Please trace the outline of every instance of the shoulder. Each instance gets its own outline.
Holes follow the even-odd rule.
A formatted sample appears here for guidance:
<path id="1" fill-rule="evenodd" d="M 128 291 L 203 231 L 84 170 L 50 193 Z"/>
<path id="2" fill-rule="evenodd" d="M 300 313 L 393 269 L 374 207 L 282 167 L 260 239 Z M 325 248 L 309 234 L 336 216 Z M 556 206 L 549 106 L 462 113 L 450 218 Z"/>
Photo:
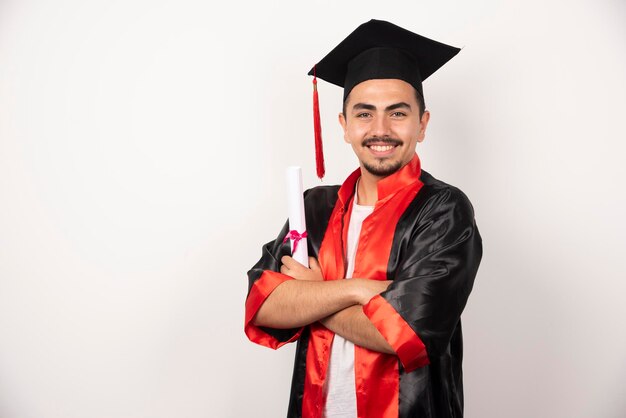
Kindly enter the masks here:
<path id="1" fill-rule="evenodd" d="M 400 231 L 405 231 L 411 237 L 407 240 L 432 251 L 453 243 L 472 242 L 480 252 L 481 239 L 475 220 L 473 206 L 465 193 L 458 188 L 435 178 L 427 172 L 422 171 L 420 179 L 424 184 L 403 215 L 398 226 Z"/>
<path id="2" fill-rule="evenodd" d="M 305 209 L 308 217 L 311 216 L 319 216 L 323 218 L 329 217 L 337 201 L 339 186 L 319 186 L 306 190 L 304 193 Z"/>
<path id="3" fill-rule="evenodd" d="M 330 186 L 319 186 L 308 189 L 304 192 L 305 201 L 309 201 L 312 202 L 321 200 L 322 201 L 332 201 L 336 201 L 338 191 L 340 186 L 336 185 Z"/>
<path id="4" fill-rule="evenodd" d="M 473 221 L 474 217 L 474 209 L 469 199 L 465 193 L 457 187 L 444 182 L 436 178 L 427 172 L 422 170 L 420 180 L 423 184 L 412 205 L 419 211 L 419 218 L 429 218 L 442 216 L 444 215 Z"/>
<path id="5" fill-rule="evenodd" d="M 304 192 L 305 208 L 307 230 L 309 234 L 309 243 L 314 246 L 309 253 L 312 254 L 317 254 L 327 228 L 329 220 L 338 198 L 338 193 L 339 186 L 318 186 Z"/>

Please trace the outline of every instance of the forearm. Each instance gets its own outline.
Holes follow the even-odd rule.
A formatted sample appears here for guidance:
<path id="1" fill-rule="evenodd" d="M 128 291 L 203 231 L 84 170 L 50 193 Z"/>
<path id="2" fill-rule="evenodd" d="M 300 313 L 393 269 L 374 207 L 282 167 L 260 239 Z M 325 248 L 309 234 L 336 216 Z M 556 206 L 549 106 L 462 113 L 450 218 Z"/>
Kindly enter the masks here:
<path id="1" fill-rule="evenodd" d="M 295 328 L 310 324 L 360 302 L 357 283 L 346 280 L 316 281 L 296 280 L 288 280 L 276 287 L 260 307 L 253 321 L 253 325 L 277 328 Z"/>
<path id="2" fill-rule="evenodd" d="M 357 345 L 371 350 L 389 354 L 397 354 L 363 312 L 361 305 L 354 305 L 333 314 L 321 320 L 321 323 L 327 328 L 335 333 Z"/>

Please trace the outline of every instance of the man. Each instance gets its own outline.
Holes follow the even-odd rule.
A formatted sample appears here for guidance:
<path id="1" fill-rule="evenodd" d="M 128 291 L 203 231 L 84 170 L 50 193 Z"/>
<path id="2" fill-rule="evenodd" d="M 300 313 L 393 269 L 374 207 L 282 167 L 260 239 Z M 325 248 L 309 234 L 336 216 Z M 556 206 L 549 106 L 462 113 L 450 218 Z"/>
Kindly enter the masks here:
<path id="1" fill-rule="evenodd" d="M 386 22 L 372 20 L 358 28 L 311 70 L 321 78 L 344 87 L 344 110 L 339 116 L 345 141 L 351 145 L 361 166 L 340 186 L 320 186 L 305 192 L 305 201 L 310 269 L 289 257 L 289 244 L 282 242 L 289 231 L 286 224 L 276 240 L 264 245 L 262 258 L 249 272 L 250 287 L 246 303 L 245 333 L 252 341 L 273 348 L 298 340 L 288 417 L 461 417 L 463 413 L 461 314 L 471 290 L 483 250 L 469 199 L 458 189 L 442 182 L 421 170 L 415 146 L 424 139 L 430 115 L 425 109 L 421 82 L 460 50 L 425 38 Z"/>

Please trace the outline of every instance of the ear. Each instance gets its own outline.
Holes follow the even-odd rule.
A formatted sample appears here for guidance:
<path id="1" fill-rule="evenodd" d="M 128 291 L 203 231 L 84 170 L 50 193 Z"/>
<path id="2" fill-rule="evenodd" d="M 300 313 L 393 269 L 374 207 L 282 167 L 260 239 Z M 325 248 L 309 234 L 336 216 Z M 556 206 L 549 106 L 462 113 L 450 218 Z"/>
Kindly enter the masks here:
<path id="1" fill-rule="evenodd" d="M 424 139 L 427 126 L 430 119 L 430 115 L 429 111 L 426 110 L 422 116 L 420 123 L 418 135 L 417 142 L 421 143 Z"/>
<path id="2" fill-rule="evenodd" d="M 338 120 L 344 132 L 344 140 L 346 143 L 350 143 L 349 142 L 346 135 L 347 135 L 347 122 L 345 116 L 341 111 L 338 115 Z"/>

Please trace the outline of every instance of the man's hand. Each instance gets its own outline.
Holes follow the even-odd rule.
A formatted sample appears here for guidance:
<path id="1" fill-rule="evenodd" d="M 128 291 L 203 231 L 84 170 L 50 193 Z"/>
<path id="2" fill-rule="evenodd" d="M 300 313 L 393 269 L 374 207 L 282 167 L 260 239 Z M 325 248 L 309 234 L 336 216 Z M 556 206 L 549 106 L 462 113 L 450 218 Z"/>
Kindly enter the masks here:
<path id="1" fill-rule="evenodd" d="M 306 267 L 294 259 L 290 256 L 284 256 L 280 259 L 283 264 L 280 269 L 281 273 L 292 277 L 297 280 L 318 281 L 323 281 L 324 279 L 318 261 L 313 257 L 309 257 L 310 268 Z"/>
<path id="2" fill-rule="evenodd" d="M 388 280 L 387 281 L 364 279 L 353 278 L 352 280 L 358 283 L 357 292 L 358 290 L 358 300 L 359 304 L 364 305 L 368 303 L 373 297 L 383 292 L 388 288 L 392 281 Z"/>
<path id="3" fill-rule="evenodd" d="M 363 312 L 362 307 L 358 305 L 353 305 L 325 318 L 320 321 L 325 327 L 346 339 L 350 341 L 356 345 L 380 352 L 390 354 L 396 354 L 394 350 L 391 346 L 384 338 Z"/>

